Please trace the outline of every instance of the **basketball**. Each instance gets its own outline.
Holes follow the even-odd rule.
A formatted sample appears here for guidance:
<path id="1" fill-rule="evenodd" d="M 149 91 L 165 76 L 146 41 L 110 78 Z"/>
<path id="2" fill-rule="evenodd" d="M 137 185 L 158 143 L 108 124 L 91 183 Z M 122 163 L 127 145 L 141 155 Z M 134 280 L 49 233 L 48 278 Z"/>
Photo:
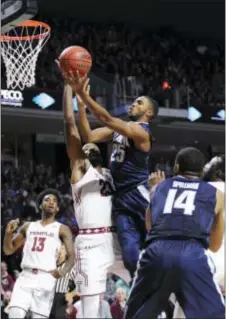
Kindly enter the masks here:
<path id="1" fill-rule="evenodd" d="M 67 72 L 69 71 L 73 71 L 74 72 L 79 71 L 80 75 L 82 75 L 82 76 L 86 74 L 90 71 L 92 64 L 92 59 L 90 54 L 85 48 L 78 46 L 71 46 L 62 51 L 59 57 L 59 61 L 61 69 Z"/>

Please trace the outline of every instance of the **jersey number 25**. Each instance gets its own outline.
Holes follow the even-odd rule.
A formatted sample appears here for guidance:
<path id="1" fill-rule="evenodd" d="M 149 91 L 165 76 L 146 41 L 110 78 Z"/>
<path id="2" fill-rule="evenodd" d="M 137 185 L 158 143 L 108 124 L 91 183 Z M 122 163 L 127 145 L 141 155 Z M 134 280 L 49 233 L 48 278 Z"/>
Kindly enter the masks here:
<path id="1" fill-rule="evenodd" d="M 125 146 L 121 144 L 115 143 L 113 143 L 112 155 L 111 156 L 111 161 L 119 163 L 122 163 L 124 161 L 125 157 Z"/>
<path id="2" fill-rule="evenodd" d="M 181 191 L 183 192 L 178 195 L 177 195 L 179 190 L 177 189 L 170 189 L 167 196 L 163 212 L 165 214 L 171 214 L 174 208 L 175 209 L 179 209 L 183 210 L 183 214 L 188 215 L 192 215 L 194 210 L 195 210 L 195 206 L 194 204 L 195 198 L 197 191 L 187 190 Z"/>

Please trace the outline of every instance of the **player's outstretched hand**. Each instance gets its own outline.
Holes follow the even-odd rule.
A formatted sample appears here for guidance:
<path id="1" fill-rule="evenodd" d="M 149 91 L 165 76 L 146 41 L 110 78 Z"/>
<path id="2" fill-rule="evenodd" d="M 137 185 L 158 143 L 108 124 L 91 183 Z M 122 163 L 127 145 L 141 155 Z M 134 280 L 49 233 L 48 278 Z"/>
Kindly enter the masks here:
<path id="1" fill-rule="evenodd" d="M 85 105 L 79 94 L 77 92 L 76 97 L 78 105 L 78 108 L 85 108 Z M 88 94 L 89 96 L 90 90 L 90 85 L 88 85 L 86 89 L 86 94 Z"/>
<path id="2" fill-rule="evenodd" d="M 149 175 L 149 183 L 151 187 L 152 187 L 159 184 L 160 183 L 164 180 L 165 180 L 165 172 L 163 171 L 157 170 L 159 171 L 151 173 L 151 175 Z"/>
<path id="3" fill-rule="evenodd" d="M 18 227 L 19 223 L 19 219 L 15 219 L 17 220 L 11 220 L 8 224 L 6 228 L 6 232 L 7 234 L 11 234 L 15 232 Z"/>
<path id="4" fill-rule="evenodd" d="M 59 270 L 55 269 L 56 270 L 52 270 L 47 273 L 50 273 L 54 278 L 58 279 L 62 277 L 62 275 Z"/>
<path id="5" fill-rule="evenodd" d="M 87 79 L 87 75 L 86 75 L 82 77 L 79 73 L 79 71 L 75 71 L 77 72 L 75 73 L 71 71 L 68 74 L 67 72 L 66 79 L 68 83 L 69 83 L 76 94 L 81 96 L 85 94 L 85 95 L 89 95 L 90 88 L 89 81 L 90 81 L 88 77 Z"/>

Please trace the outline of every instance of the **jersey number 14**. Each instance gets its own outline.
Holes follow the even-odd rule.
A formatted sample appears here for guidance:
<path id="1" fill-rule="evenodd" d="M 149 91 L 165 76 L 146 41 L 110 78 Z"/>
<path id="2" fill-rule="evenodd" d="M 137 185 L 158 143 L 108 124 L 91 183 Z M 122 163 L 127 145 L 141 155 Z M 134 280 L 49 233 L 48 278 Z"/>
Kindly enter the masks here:
<path id="1" fill-rule="evenodd" d="M 196 191 L 189 190 L 185 190 L 177 196 L 178 190 L 179 189 L 170 189 L 167 196 L 163 212 L 165 214 L 171 214 L 173 211 L 173 209 L 179 209 L 183 210 L 183 214 L 188 215 L 192 215 L 195 208 L 194 202 L 195 202 Z"/>

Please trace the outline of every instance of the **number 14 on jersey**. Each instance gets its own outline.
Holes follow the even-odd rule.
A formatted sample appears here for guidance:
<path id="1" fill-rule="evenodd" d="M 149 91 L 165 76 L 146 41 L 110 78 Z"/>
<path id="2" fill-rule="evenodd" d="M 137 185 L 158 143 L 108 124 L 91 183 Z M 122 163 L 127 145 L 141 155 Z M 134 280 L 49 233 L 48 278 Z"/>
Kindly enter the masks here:
<path id="1" fill-rule="evenodd" d="M 197 191 L 187 190 L 181 191 L 183 192 L 178 195 L 179 190 L 177 189 L 170 189 L 167 196 L 163 212 L 165 214 L 171 214 L 173 211 L 173 209 L 181 209 L 183 214 L 188 215 L 192 215 L 194 210 L 195 210 L 195 204 L 194 204 Z"/>

